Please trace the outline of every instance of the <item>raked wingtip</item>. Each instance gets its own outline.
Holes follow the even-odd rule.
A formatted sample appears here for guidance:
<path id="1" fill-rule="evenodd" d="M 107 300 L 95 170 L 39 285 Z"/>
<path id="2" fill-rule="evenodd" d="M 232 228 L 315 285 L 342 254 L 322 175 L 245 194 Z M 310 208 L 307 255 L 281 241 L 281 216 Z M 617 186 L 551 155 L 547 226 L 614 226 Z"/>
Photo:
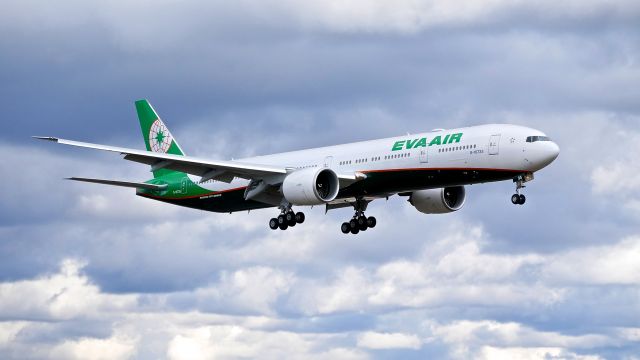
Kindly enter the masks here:
<path id="1" fill-rule="evenodd" d="M 51 141 L 58 142 L 59 139 L 55 137 L 41 136 L 32 136 L 32 138 L 37 139 Z"/>

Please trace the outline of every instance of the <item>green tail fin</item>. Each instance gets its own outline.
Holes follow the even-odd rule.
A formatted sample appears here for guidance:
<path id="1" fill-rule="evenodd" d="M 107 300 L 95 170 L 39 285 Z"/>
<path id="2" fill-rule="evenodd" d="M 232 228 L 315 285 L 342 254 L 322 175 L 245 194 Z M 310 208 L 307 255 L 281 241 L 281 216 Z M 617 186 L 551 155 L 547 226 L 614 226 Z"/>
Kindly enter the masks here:
<path id="1" fill-rule="evenodd" d="M 140 124 L 147 151 L 179 155 L 185 155 L 181 148 L 166 126 L 157 114 L 151 105 L 147 100 L 138 100 L 135 103 Z M 156 178 L 175 172 L 175 171 L 164 169 L 160 169 L 153 172 Z"/>

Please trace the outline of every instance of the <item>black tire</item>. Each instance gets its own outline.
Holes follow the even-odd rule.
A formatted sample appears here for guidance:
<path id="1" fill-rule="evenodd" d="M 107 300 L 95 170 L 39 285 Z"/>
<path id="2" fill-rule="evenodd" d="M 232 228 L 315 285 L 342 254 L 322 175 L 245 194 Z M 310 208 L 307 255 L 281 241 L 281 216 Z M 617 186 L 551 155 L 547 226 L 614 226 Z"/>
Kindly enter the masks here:
<path id="1" fill-rule="evenodd" d="M 366 231 L 368 228 L 367 220 L 366 217 L 362 216 L 358 218 L 358 226 L 360 231 Z"/>
<path id="2" fill-rule="evenodd" d="M 367 224 L 369 228 L 374 228 L 376 226 L 377 222 L 376 218 L 372 216 L 367 218 Z"/>
<path id="3" fill-rule="evenodd" d="M 297 223 L 302 224 L 305 220 L 305 216 L 303 212 L 299 212 L 295 214 L 295 219 Z"/>
<path id="4" fill-rule="evenodd" d="M 277 228 L 279 227 L 278 220 L 276 218 L 271 218 L 269 222 L 269 227 L 273 230 L 279 229 Z"/>
<path id="5" fill-rule="evenodd" d="M 281 214 L 277 218 L 279 226 L 280 225 L 285 224 L 286 222 L 285 216 Z"/>
<path id="6" fill-rule="evenodd" d="M 286 223 L 279 224 L 279 228 L 282 230 L 286 230 L 288 227 L 287 223 L 285 222 Z"/>
<path id="7" fill-rule="evenodd" d="M 285 213 L 285 218 L 288 224 L 289 222 L 289 224 L 293 221 L 295 221 L 295 215 L 292 211 Z"/>
<path id="8" fill-rule="evenodd" d="M 347 234 L 351 231 L 350 224 L 348 222 L 344 222 L 343 224 L 342 222 L 341 229 L 342 233 Z"/>
<path id="9" fill-rule="evenodd" d="M 519 197 L 519 203 L 520 205 L 524 205 L 526 201 L 526 199 L 525 195 L 521 194 Z"/>
<path id="10" fill-rule="evenodd" d="M 297 223 L 295 219 L 295 216 L 293 219 L 287 222 L 288 226 L 290 227 L 294 227 Z"/>
<path id="11" fill-rule="evenodd" d="M 356 234 L 358 234 L 360 230 L 358 229 L 360 228 L 355 227 L 357 228 L 352 228 L 351 231 L 351 233 L 355 235 Z"/>
<path id="12" fill-rule="evenodd" d="M 351 230 L 356 229 L 358 228 L 358 224 L 356 220 L 357 219 L 351 219 L 349 222 L 350 228 Z"/>
<path id="13" fill-rule="evenodd" d="M 518 205 L 520 202 L 520 196 L 518 194 L 514 194 L 513 196 L 512 194 L 511 201 L 514 205 Z"/>

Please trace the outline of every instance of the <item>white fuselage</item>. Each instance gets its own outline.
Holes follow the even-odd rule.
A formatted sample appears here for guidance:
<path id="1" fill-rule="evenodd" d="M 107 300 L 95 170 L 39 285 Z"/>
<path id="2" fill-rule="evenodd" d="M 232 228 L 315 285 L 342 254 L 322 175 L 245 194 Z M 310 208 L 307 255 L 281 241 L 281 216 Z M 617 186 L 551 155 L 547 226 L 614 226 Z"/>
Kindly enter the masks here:
<path id="1" fill-rule="evenodd" d="M 286 166 L 293 170 L 306 167 L 329 167 L 338 174 L 358 172 L 364 174 L 379 172 L 429 169 L 479 170 L 484 171 L 503 170 L 518 173 L 536 172 L 549 164 L 559 155 L 559 147 L 540 131 L 523 126 L 503 124 L 490 124 L 463 128 L 440 130 L 417 134 L 317 148 L 240 159 L 237 161 L 257 164 Z M 229 184 L 217 181 L 212 181 L 199 185 L 213 191 L 222 191 L 246 186 L 248 181 L 240 179 L 236 179 Z M 463 134 L 458 138 L 451 142 L 454 134 Z M 198 177 L 192 176 L 194 182 L 198 182 Z M 405 190 L 415 190 L 413 187 Z M 475 182 L 469 179 L 468 183 Z M 440 136 L 440 141 L 435 140 Z"/>

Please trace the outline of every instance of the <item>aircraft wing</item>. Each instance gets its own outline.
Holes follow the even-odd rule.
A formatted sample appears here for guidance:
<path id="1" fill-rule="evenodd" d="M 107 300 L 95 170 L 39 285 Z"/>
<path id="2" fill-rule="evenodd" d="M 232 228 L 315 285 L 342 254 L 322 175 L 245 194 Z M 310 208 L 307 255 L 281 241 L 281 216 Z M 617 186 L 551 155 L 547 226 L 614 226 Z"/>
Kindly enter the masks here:
<path id="1" fill-rule="evenodd" d="M 249 179 L 263 178 L 275 175 L 283 175 L 287 173 L 286 168 L 266 165 L 250 164 L 234 161 L 211 161 L 189 156 L 176 155 L 154 152 L 82 142 L 63 139 L 52 137 L 40 137 L 38 136 L 34 138 L 56 142 L 60 144 L 120 153 L 124 155 L 124 159 L 145 164 L 150 165 L 154 171 L 164 168 L 187 173 L 201 177 L 202 182 L 212 179 L 229 182 L 235 177 Z"/>
<path id="2" fill-rule="evenodd" d="M 119 153 L 124 155 L 124 159 L 152 166 L 153 171 L 165 168 L 170 170 L 179 171 L 201 177 L 200 183 L 211 180 L 230 182 L 236 177 L 249 180 L 266 178 L 276 176 L 285 176 L 288 172 L 285 167 L 245 163 L 234 161 L 212 161 L 189 156 L 176 155 L 156 152 L 82 142 L 51 137 L 34 136 L 34 138 L 72 146 L 87 148 Z M 360 174 L 338 174 L 341 187 L 345 187 L 363 178 Z"/>

